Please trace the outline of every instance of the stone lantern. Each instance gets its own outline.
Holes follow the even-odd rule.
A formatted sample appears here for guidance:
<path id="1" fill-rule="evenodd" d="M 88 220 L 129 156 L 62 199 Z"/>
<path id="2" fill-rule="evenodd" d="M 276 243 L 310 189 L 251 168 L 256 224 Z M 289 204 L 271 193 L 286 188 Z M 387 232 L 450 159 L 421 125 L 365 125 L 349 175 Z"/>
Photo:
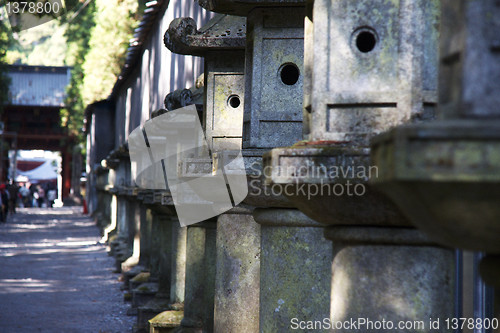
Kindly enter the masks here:
<path id="1" fill-rule="evenodd" d="M 379 177 L 372 180 L 375 186 L 389 195 L 411 222 L 435 241 L 448 246 L 487 253 L 480 266 L 483 279 L 497 288 L 496 317 L 500 316 L 498 294 L 500 286 L 500 212 L 498 204 L 500 197 L 500 93 L 500 38 L 500 5 L 494 1 L 464 1 L 442 0 L 442 14 L 440 53 L 440 74 L 438 120 L 429 123 L 401 126 L 374 138 L 372 142 L 372 160 L 379 169 Z"/>
<path id="2" fill-rule="evenodd" d="M 247 37 L 245 55 L 245 90 L 241 154 L 244 158 L 248 180 L 249 195 L 243 200 L 253 211 L 253 216 L 260 227 L 254 229 L 254 236 L 250 242 L 248 234 L 234 228 L 238 224 L 230 221 L 227 215 L 219 217 L 219 226 L 225 225 L 225 231 L 218 232 L 218 241 L 225 239 L 224 246 L 231 244 L 232 253 L 217 264 L 225 270 L 235 267 L 238 258 L 237 251 L 249 254 L 242 257 L 242 262 L 254 264 L 260 260 L 260 270 L 256 267 L 253 279 L 260 279 L 260 283 L 245 281 L 245 286 L 261 299 L 258 315 L 244 317 L 255 324 L 246 328 L 247 332 L 289 330 L 291 318 L 298 317 L 304 318 L 313 313 L 321 317 L 328 316 L 328 279 L 317 280 L 317 276 L 325 275 L 329 269 L 327 261 L 317 259 L 331 256 L 331 243 L 325 240 L 320 225 L 300 212 L 280 193 L 276 193 L 262 185 L 262 154 L 274 147 L 291 144 L 300 139 L 302 130 L 302 88 L 304 80 L 303 56 L 305 3 L 288 1 L 278 3 L 270 1 L 246 2 L 235 1 L 207 2 L 200 1 L 200 5 L 215 12 L 246 16 Z M 219 293 L 221 309 L 228 309 L 232 306 L 240 307 L 246 300 L 240 296 L 231 297 L 228 293 L 237 290 L 242 276 L 232 269 L 232 277 L 224 287 L 226 295 Z M 235 152 L 224 150 L 213 154 L 213 168 L 226 165 L 236 156 Z M 235 322 L 215 321 L 224 323 L 215 330 L 227 331 L 231 327 L 239 332 Z M 217 318 L 219 308 L 216 303 L 215 314 Z"/>
<path id="3" fill-rule="evenodd" d="M 399 209 L 382 193 L 368 184 L 368 178 L 377 176 L 377 170 L 370 165 L 369 141 L 374 136 L 402 123 L 419 122 L 432 118 L 437 99 L 438 27 L 440 16 L 439 1 L 395 1 L 387 2 L 332 0 L 315 0 L 307 12 L 305 43 L 304 140 L 291 147 L 274 149 L 264 156 L 266 182 L 272 186 L 293 187 L 286 195 L 300 210 L 313 219 L 328 226 L 324 235 L 333 241 L 333 260 L 331 268 L 331 320 L 338 321 L 360 318 L 391 321 L 422 320 L 428 322 L 430 317 L 453 317 L 454 267 L 454 254 L 452 250 L 442 248 L 413 228 Z"/>
<path id="4" fill-rule="evenodd" d="M 180 18 L 173 21 L 165 34 L 165 44 L 172 52 L 204 57 L 204 106 L 201 118 L 208 151 L 201 149 L 197 154 L 183 157 L 179 163 L 178 178 L 187 181 L 201 179 L 206 182 L 206 186 L 188 199 L 198 206 L 216 206 L 217 202 L 210 202 L 219 184 L 219 177 L 211 172 L 224 170 L 224 183 L 223 190 L 227 190 L 225 183 L 232 185 L 228 165 L 218 168 L 213 166 L 211 155 L 224 151 L 236 151 L 236 157 L 240 156 L 244 98 L 244 81 L 246 19 L 239 17 L 219 14 L 198 30 L 195 22 L 190 18 Z M 257 226 L 246 207 L 236 207 L 219 216 L 216 225 L 214 219 L 194 224 L 188 226 L 188 244 L 185 316 L 182 322 L 184 329 L 194 328 L 209 331 L 240 331 L 244 329 L 252 331 L 255 324 L 255 311 L 258 315 L 259 298 L 253 295 L 256 273 L 260 262 L 253 257 L 258 247 L 253 246 L 242 251 L 240 244 L 233 243 L 227 235 L 237 233 L 244 236 L 253 245 Z M 246 282 L 228 292 L 233 278 Z M 239 271 L 234 273 L 234 267 L 225 264 L 235 260 L 239 262 Z M 246 186 L 246 178 L 240 171 L 240 176 Z M 239 200 L 233 195 L 235 203 L 239 203 L 244 196 Z M 253 262 L 248 260 L 251 255 Z"/>

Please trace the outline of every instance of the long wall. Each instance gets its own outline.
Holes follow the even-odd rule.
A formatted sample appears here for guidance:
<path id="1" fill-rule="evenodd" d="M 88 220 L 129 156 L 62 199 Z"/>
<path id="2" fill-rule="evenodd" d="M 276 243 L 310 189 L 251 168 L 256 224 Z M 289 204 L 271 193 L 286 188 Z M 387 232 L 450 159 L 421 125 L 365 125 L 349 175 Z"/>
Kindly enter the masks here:
<path id="1" fill-rule="evenodd" d="M 152 111 L 162 108 L 164 97 L 170 92 L 181 88 L 192 87 L 196 79 L 203 71 L 203 59 L 197 57 L 185 56 L 171 53 L 163 44 L 163 36 L 173 19 L 186 16 L 194 18 L 200 26 L 209 20 L 213 13 L 206 11 L 193 1 L 177 0 L 170 2 L 165 11 L 158 16 L 159 20 L 153 24 L 153 28 L 148 39 L 143 41 L 144 45 L 141 58 L 130 75 L 119 89 L 115 97 L 116 103 L 116 116 L 117 130 L 115 134 L 115 148 L 123 144 L 128 138 L 129 133 L 149 118 Z"/>
<path id="2" fill-rule="evenodd" d="M 87 109 L 87 173 L 88 177 L 87 186 L 87 200 L 89 207 L 89 212 L 93 213 L 97 206 L 97 194 L 96 190 L 97 180 L 94 171 L 99 167 L 101 160 L 113 150 L 119 148 L 127 141 L 129 133 L 150 118 L 151 112 L 163 108 L 164 97 L 172 91 L 183 88 L 189 88 L 193 86 L 197 77 L 203 72 L 203 59 L 197 57 L 185 56 L 174 54 L 163 45 L 163 36 L 169 25 L 175 18 L 188 16 L 196 20 L 199 28 L 214 15 L 199 6 L 197 2 L 188 0 L 176 0 L 168 1 L 162 0 L 157 3 L 161 8 L 154 21 L 146 23 L 152 27 L 148 35 L 139 40 L 140 45 L 139 50 L 139 59 L 132 64 L 133 68 L 122 80 L 117 83 L 113 92 L 108 100 L 95 103 Z"/>

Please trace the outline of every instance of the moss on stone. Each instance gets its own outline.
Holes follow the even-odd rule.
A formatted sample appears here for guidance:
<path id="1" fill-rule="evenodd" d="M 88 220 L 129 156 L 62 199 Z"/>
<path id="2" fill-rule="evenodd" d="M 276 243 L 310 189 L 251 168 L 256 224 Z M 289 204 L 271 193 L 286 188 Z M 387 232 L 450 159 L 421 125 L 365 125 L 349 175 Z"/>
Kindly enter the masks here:
<path id="1" fill-rule="evenodd" d="M 141 286 L 137 288 L 137 290 L 145 292 L 147 292 L 151 290 L 147 285 L 141 285 Z"/>
<path id="2" fill-rule="evenodd" d="M 131 281 L 137 283 L 141 283 L 148 282 L 150 277 L 150 273 L 148 272 L 144 272 L 137 274 L 133 279 L 132 277 Z"/>
<path id="3" fill-rule="evenodd" d="M 156 328 L 164 327 L 165 328 L 175 327 L 180 326 L 180 323 L 183 318 L 185 312 L 181 311 L 164 311 L 153 318 L 149 320 L 150 325 Z"/>

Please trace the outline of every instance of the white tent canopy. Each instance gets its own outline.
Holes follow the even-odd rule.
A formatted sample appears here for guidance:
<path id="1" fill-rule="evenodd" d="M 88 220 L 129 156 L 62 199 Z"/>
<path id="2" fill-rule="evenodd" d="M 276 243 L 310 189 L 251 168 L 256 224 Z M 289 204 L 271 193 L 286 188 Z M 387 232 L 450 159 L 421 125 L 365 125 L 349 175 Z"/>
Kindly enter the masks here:
<path id="1" fill-rule="evenodd" d="M 20 175 L 28 177 L 30 181 L 39 180 L 37 181 L 49 180 L 53 180 L 57 179 L 57 174 L 55 170 L 53 169 L 55 169 L 50 160 L 47 160 L 47 161 L 38 167 L 34 169 L 27 171 L 23 171 L 17 170 L 17 175 Z"/>

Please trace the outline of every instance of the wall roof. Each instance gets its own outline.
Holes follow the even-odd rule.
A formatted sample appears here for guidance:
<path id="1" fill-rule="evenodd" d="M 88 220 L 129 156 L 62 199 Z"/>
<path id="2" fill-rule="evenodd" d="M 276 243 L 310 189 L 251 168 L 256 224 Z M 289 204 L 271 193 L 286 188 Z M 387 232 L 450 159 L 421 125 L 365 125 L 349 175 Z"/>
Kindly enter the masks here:
<path id="1" fill-rule="evenodd" d="M 70 67 L 37 66 L 11 65 L 8 68 L 8 75 L 11 79 L 11 84 L 9 88 L 9 105 L 37 106 L 63 107 L 66 94 L 66 88 L 70 81 Z"/>

